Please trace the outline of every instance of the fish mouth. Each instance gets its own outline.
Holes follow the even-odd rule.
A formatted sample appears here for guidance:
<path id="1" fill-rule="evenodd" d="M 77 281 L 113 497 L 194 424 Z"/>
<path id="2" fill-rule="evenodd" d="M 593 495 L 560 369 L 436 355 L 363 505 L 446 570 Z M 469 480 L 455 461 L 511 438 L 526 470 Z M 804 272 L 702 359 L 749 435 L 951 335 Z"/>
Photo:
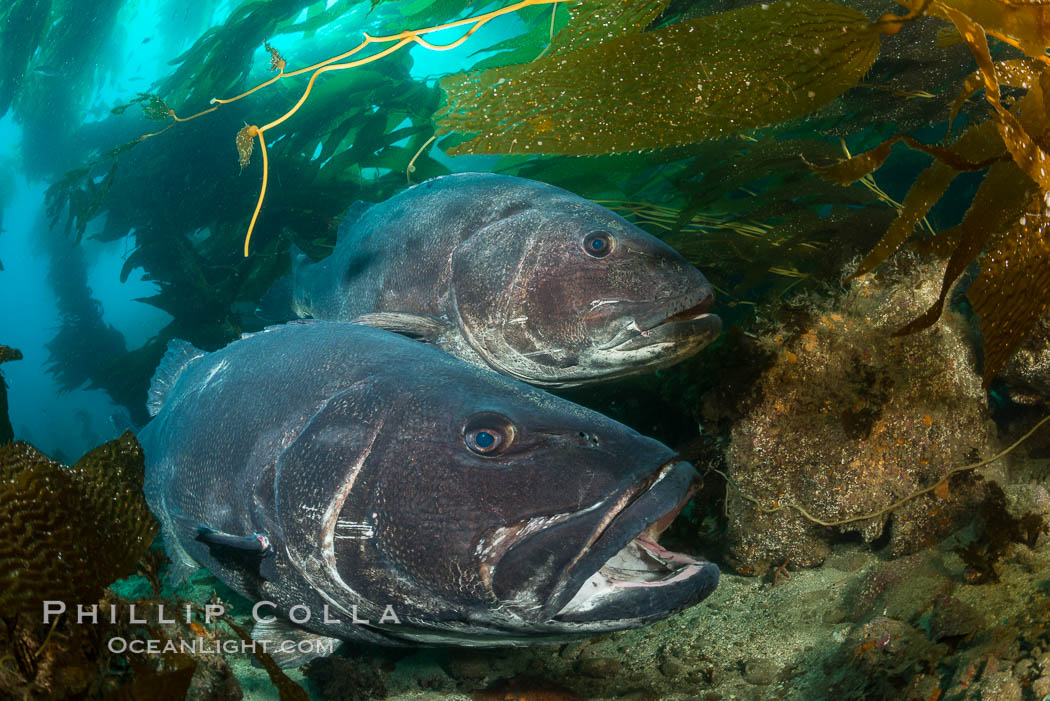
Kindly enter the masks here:
<path id="1" fill-rule="evenodd" d="M 571 558 L 562 562 L 547 594 L 530 617 L 535 622 L 546 621 L 547 632 L 605 631 L 633 627 L 657 620 L 700 601 L 716 587 L 719 569 L 705 560 L 670 551 L 659 544 L 660 537 L 686 505 L 700 482 L 693 466 L 675 457 L 610 499 L 570 513 L 539 517 L 495 531 L 478 549 L 482 559 L 482 579 L 498 596 L 508 572 L 499 573 L 507 558 L 518 561 L 509 570 L 521 574 L 530 570 L 521 566 L 523 557 L 530 563 L 542 563 L 552 551 L 563 550 L 568 541 L 576 541 Z"/>
<path id="2" fill-rule="evenodd" d="M 675 357 L 692 353 L 699 350 L 718 337 L 722 329 L 721 319 L 709 311 L 714 305 L 714 294 L 708 289 L 698 299 L 693 298 L 671 306 L 671 311 L 649 311 L 648 305 L 623 303 L 625 310 L 634 306 L 639 313 L 630 316 L 628 320 L 608 343 L 602 345 L 599 349 L 621 354 L 643 350 L 651 351 L 661 348 L 673 348 Z"/>
<path id="3" fill-rule="evenodd" d="M 646 330 L 650 330 L 661 325 L 695 320 L 703 317 L 708 316 L 707 311 L 714 305 L 714 299 L 713 295 L 708 295 L 692 306 L 683 310 L 672 314 Z"/>
<path id="4" fill-rule="evenodd" d="M 669 550 L 659 544 L 659 539 L 684 508 L 699 486 L 699 477 L 691 465 L 676 458 L 663 465 L 658 472 L 629 491 L 607 515 L 568 578 L 554 620 L 587 628 L 590 623 L 602 630 L 610 630 L 610 622 L 619 621 L 626 628 L 661 618 L 698 602 L 715 590 L 719 575 L 718 567 L 703 559 Z"/>

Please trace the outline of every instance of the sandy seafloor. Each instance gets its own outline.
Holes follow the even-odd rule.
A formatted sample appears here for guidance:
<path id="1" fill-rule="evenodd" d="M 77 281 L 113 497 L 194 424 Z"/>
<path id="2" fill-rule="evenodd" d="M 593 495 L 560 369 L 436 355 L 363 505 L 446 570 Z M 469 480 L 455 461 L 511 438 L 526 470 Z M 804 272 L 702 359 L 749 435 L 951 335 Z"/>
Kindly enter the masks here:
<path id="1" fill-rule="evenodd" d="M 1050 535 L 1042 534 L 1033 549 L 1016 543 L 998 565 L 999 583 L 967 584 L 965 563 L 953 549 L 974 539 L 973 525 L 932 548 L 895 560 L 884 558 L 862 543 L 839 544 L 820 568 L 787 571 L 774 586 L 770 578 L 743 577 L 724 571 L 718 589 L 701 604 L 647 628 L 604 635 L 577 643 L 509 650 L 467 650 L 425 649 L 395 653 L 363 648 L 353 648 L 345 662 L 382 681 L 388 699 L 472 699 L 472 693 L 510 678 L 531 680 L 514 695 L 487 695 L 482 698 L 557 699 L 556 688 L 572 690 L 584 699 L 821 699 L 858 698 L 1023 700 L 1050 700 Z M 228 658 L 248 700 L 278 699 L 264 671 L 251 665 L 246 656 Z M 1038 493 L 1050 485 L 1050 461 L 1028 460 L 1020 472 L 1026 476 L 1022 486 L 1006 487 L 1007 497 L 1017 492 Z M 347 679 L 344 691 L 305 683 L 312 699 L 375 698 Z M 214 580 L 197 575 L 195 588 L 214 586 Z M 289 670 L 291 679 L 304 682 L 301 670 Z M 886 679 L 907 687 L 899 695 Z"/>

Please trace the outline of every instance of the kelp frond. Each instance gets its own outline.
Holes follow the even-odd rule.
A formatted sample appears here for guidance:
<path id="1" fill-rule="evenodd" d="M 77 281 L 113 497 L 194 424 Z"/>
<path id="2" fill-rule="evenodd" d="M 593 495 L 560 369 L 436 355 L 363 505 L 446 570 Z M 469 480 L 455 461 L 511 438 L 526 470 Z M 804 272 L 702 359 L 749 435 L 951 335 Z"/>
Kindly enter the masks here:
<path id="1" fill-rule="evenodd" d="M 898 334 L 914 333 L 935 324 L 954 283 L 974 260 L 980 258 L 980 272 L 968 295 L 978 316 L 985 343 L 984 381 L 987 386 L 1044 312 L 1050 299 L 1050 240 L 1047 229 L 1050 224 L 1050 119 L 1050 61 L 1045 52 L 1050 43 L 1050 5 L 1017 3 L 1010 0 L 935 0 L 927 6 L 911 8 L 950 21 L 975 58 L 979 69 L 965 81 L 949 115 L 949 125 L 967 100 L 983 88 L 992 119 L 972 126 L 947 147 L 931 146 L 902 135 L 893 138 L 866 153 L 816 170 L 839 183 L 858 181 L 880 167 L 898 140 L 935 158 L 934 163 L 922 172 L 908 193 L 894 223 L 858 267 L 852 277 L 866 273 L 882 263 L 911 237 L 917 224 L 942 197 L 955 177 L 963 171 L 987 171 L 961 223 L 918 244 L 919 248 L 948 258 L 939 299 L 928 311 L 899 330 Z M 1025 52 L 1030 58 L 993 62 L 987 40 L 989 34 Z M 1000 96 L 1003 85 L 1027 91 L 1008 108 Z"/>
<path id="2" fill-rule="evenodd" d="M 673 147 L 775 123 L 807 114 L 853 87 L 870 68 L 878 52 L 881 27 L 854 10 L 818 0 L 798 0 L 744 8 L 642 32 L 660 3 L 640 3 L 646 13 L 637 13 L 638 3 L 619 4 L 619 23 L 612 21 L 613 10 L 604 8 L 584 17 L 583 31 L 572 22 L 556 36 L 551 54 L 531 63 L 451 76 L 441 81 L 449 102 L 439 117 L 438 133 L 473 134 L 471 139 L 447 151 L 451 154 L 517 153 L 585 155 Z M 595 40 L 596 28 L 614 25 L 620 34 L 608 39 L 609 28 L 601 29 L 602 42 Z M 605 23 L 588 21 L 599 16 Z"/>
<path id="3" fill-rule="evenodd" d="M 256 139 L 263 159 L 263 172 L 259 196 L 244 239 L 244 257 L 249 255 L 251 238 L 266 196 L 268 179 L 268 161 L 265 132 L 285 122 L 303 106 L 313 90 L 317 78 L 324 73 L 359 67 L 386 57 L 407 46 L 418 45 L 432 51 L 445 51 L 458 47 L 489 22 L 497 18 L 532 6 L 555 5 L 569 0 L 520 0 L 515 3 L 499 9 L 447 23 L 415 29 L 408 29 L 386 36 L 374 36 L 364 33 L 362 41 L 350 50 L 303 68 L 287 71 L 287 62 L 278 50 L 268 43 L 263 44 L 270 57 L 270 70 L 277 73 L 273 77 L 233 97 L 211 99 L 211 107 L 186 117 L 181 117 L 155 94 L 142 94 L 127 104 L 113 108 L 113 114 L 121 114 L 131 105 L 141 103 L 147 118 L 161 120 L 170 118 L 176 123 L 189 121 L 215 111 L 224 105 L 236 102 L 281 80 L 309 73 L 309 79 L 301 97 L 287 112 L 263 126 L 247 125 L 237 133 L 236 142 L 239 164 L 242 169 L 249 163 Z M 445 44 L 435 44 L 425 39 L 426 35 L 463 26 L 467 30 L 457 39 Z M 109 154 L 114 156 L 146 139 L 164 132 L 166 128 L 158 132 L 144 135 L 115 149 Z M 347 61 L 373 45 L 385 47 L 367 56 Z M 653 2 L 658 11 L 666 3 Z"/>

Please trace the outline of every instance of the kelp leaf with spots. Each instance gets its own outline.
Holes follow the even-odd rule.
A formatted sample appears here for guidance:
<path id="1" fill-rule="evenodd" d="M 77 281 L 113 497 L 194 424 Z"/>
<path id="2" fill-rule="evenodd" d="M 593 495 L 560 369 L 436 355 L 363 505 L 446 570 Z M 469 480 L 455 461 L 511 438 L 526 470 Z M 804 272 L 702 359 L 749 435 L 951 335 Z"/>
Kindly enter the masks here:
<path id="1" fill-rule="evenodd" d="M 678 146 L 771 124 L 808 114 L 855 85 L 871 66 L 879 49 L 879 29 L 860 13 L 832 3 L 806 0 L 750 7 L 614 39 L 519 66 L 451 76 L 441 81 L 449 101 L 439 116 L 438 133 L 475 134 L 468 142 L 452 147 L 447 153 L 599 154 Z"/>
<path id="2" fill-rule="evenodd" d="M 965 101 L 983 88 L 992 119 L 971 128 L 947 150 L 922 145 L 904 137 L 896 137 L 938 159 L 917 181 L 907 196 L 900 217 L 860 265 L 855 275 L 870 270 L 885 260 L 912 235 L 914 225 L 944 193 L 957 171 L 991 165 L 961 223 L 920 244 L 919 249 L 949 257 L 939 298 L 928 311 L 899 330 L 898 334 L 914 333 L 932 325 L 939 318 L 952 285 L 981 253 L 981 273 L 968 293 L 981 322 L 985 343 L 984 383 L 990 383 L 1045 310 L 1050 296 L 1050 282 L 1045 272 L 1047 257 L 1046 221 L 1050 188 L 1050 152 L 1045 148 L 1050 110 L 1050 64 L 1043 51 L 1050 42 L 1050 18 L 1045 7 L 990 0 L 935 0 L 928 13 L 951 21 L 977 62 L 978 71 L 966 80 L 948 118 L 953 119 Z M 867 169 L 875 170 L 888 154 L 888 142 L 869 153 L 824 169 L 825 174 L 840 181 L 861 177 Z M 1010 60 L 994 64 L 986 37 L 989 33 L 1035 56 L 1038 60 Z M 1002 103 L 1001 83 L 1028 91 L 1009 108 Z"/>
<path id="3" fill-rule="evenodd" d="M 935 323 L 940 316 L 945 302 L 953 284 L 984 248 L 993 235 L 1019 216 L 1036 187 L 1012 162 L 1004 161 L 992 166 L 982 182 L 971 205 L 959 226 L 941 234 L 956 241 L 946 268 L 939 298 L 927 312 L 897 331 L 895 335 L 905 335 L 925 329 Z"/>
<path id="4" fill-rule="evenodd" d="M 1050 191 L 1050 155 L 1032 137 L 1027 127 L 1035 126 L 1041 134 L 1041 125 L 1045 120 L 1047 111 L 1043 99 L 1043 91 L 1039 86 L 1045 82 L 1050 89 L 1050 74 L 1043 62 L 1039 82 L 1032 80 L 1032 86 L 1025 98 L 1027 110 L 1016 110 L 1029 124 L 1023 124 L 1013 112 L 1002 105 L 995 67 L 992 61 L 984 29 L 963 13 L 951 8 L 943 8 L 944 13 L 955 25 L 962 35 L 978 63 L 978 68 L 984 82 L 986 99 L 992 108 L 992 116 L 996 123 L 1003 141 L 1019 167 L 1046 191 Z"/>
<path id="5" fill-rule="evenodd" d="M 555 36 L 549 53 L 553 56 L 601 44 L 609 40 L 623 36 L 637 34 L 643 30 L 666 9 L 671 0 L 635 0 L 631 2 L 598 2 L 593 0 L 576 7 L 569 7 L 571 18 L 570 24 Z"/>
<path id="6" fill-rule="evenodd" d="M 1016 59 L 998 62 L 994 64 L 995 77 L 997 84 L 1028 90 L 1033 86 L 1040 73 L 1040 64 L 1032 59 Z M 966 101 L 985 86 L 984 76 L 980 71 L 976 71 L 967 78 L 959 95 L 952 106 L 948 121 L 949 128 Z"/>

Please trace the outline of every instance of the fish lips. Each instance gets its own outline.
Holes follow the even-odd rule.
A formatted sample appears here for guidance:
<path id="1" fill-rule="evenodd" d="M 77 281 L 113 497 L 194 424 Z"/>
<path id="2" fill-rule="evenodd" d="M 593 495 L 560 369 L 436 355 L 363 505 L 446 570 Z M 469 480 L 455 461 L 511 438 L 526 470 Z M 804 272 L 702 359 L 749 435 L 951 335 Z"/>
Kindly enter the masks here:
<path id="1" fill-rule="evenodd" d="M 615 352 L 628 352 L 661 345 L 692 348 L 698 350 L 718 337 L 722 329 L 721 317 L 709 312 L 714 303 L 714 296 L 710 289 L 704 289 L 700 295 L 678 300 L 673 304 L 655 305 L 651 302 L 609 302 L 605 305 L 599 305 L 584 315 L 584 323 L 593 327 L 602 316 L 609 321 L 615 316 L 629 320 L 610 341 L 600 348 Z"/>
<path id="2" fill-rule="evenodd" d="M 654 621 L 695 604 L 715 590 L 719 577 L 719 567 L 705 560 L 668 551 L 655 543 L 659 533 L 666 529 L 689 501 L 699 481 L 697 472 L 690 463 L 673 461 L 664 467 L 652 484 L 628 503 L 599 535 L 587 553 L 572 570 L 561 595 L 550 604 L 559 607 L 553 619 L 560 622 L 581 624 L 625 621 L 633 625 Z M 647 572 L 647 579 L 635 581 L 619 579 L 605 573 L 609 564 L 629 550 L 640 549 L 652 554 L 651 561 L 665 564 Z M 571 608 L 567 605 L 577 600 L 596 579 L 608 588 L 608 595 Z"/>
<path id="3" fill-rule="evenodd" d="M 718 582 L 718 568 L 709 562 L 664 551 L 650 536 L 666 528 L 692 495 L 698 476 L 691 464 L 674 459 L 664 464 L 659 470 L 619 494 L 612 505 L 602 509 L 586 509 L 567 519 L 551 519 L 549 524 L 512 544 L 496 564 L 492 581 L 494 593 L 504 600 L 520 600 L 522 589 L 531 589 L 536 607 L 530 617 L 537 621 L 551 621 L 557 627 L 593 624 L 596 630 L 631 626 L 659 619 L 699 601 L 712 592 Z M 565 610 L 592 578 L 601 577 L 601 570 L 622 551 L 643 542 L 649 547 L 681 559 L 644 583 L 615 582 L 611 586 L 616 590 L 597 604 L 570 611 Z M 554 556 L 570 547 L 575 551 L 569 563 Z"/>

